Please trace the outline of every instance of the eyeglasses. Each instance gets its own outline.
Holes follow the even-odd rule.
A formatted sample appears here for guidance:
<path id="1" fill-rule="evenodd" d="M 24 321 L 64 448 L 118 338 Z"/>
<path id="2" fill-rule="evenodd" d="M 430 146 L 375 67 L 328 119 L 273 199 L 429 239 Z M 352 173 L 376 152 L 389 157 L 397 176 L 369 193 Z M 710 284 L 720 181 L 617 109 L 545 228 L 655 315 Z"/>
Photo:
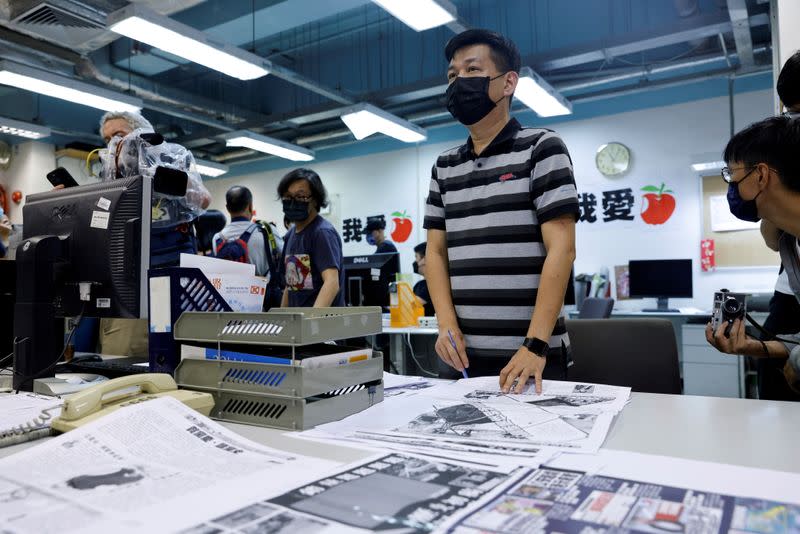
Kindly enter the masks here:
<path id="1" fill-rule="evenodd" d="M 757 168 L 757 166 L 737 168 L 738 169 L 732 169 L 726 166 L 727 167 L 723 167 L 721 172 L 723 179 L 726 183 L 733 183 L 733 173 L 738 170 L 743 169 L 747 170 L 748 174 L 744 177 L 746 178 L 750 173 L 753 169 Z"/>
<path id="2" fill-rule="evenodd" d="M 312 196 L 301 195 L 291 196 L 287 196 L 282 196 L 282 200 L 286 200 L 290 201 L 292 200 L 300 202 L 308 202 L 312 200 Z"/>

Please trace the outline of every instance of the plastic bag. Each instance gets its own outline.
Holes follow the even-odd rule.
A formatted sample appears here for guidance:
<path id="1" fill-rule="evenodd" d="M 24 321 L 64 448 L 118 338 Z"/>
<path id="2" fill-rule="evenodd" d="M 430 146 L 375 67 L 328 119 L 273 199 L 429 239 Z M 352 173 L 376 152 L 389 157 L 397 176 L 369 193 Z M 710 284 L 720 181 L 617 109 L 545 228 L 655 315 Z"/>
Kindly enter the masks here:
<path id="1" fill-rule="evenodd" d="M 183 146 L 173 143 L 164 142 L 152 144 L 140 136 L 144 133 L 153 133 L 143 129 L 138 129 L 123 137 L 115 137 L 110 141 L 107 149 L 100 152 L 100 157 L 102 164 L 101 179 L 104 181 L 141 175 L 152 178 L 158 166 L 184 171 L 188 176 L 186 195 L 178 197 L 154 192 L 152 200 L 153 211 L 152 218 L 152 225 L 158 227 L 190 222 L 205 211 L 202 207 L 202 201 L 208 194 L 201 177 L 197 171 L 195 161 L 191 152 Z"/>

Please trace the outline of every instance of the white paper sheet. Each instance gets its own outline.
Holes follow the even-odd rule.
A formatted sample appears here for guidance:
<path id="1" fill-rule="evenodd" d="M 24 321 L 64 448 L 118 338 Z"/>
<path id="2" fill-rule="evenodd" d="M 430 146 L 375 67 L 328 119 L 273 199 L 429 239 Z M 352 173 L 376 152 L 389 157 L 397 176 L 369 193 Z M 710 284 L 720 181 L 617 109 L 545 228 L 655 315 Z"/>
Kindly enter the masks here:
<path id="1" fill-rule="evenodd" d="M 211 273 L 220 274 L 230 274 L 240 276 L 255 276 L 255 265 L 250 263 L 245 263 L 233 261 L 207 256 L 188 254 L 180 254 L 180 267 L 195 268 L 199 268 L 203 273 L 207 275 Z"/>
<path id="2" fill-rule="evenodd" d="M 300 484 L 335 466 L 334 462 L 277 451 L 246 440 L 168 396 L 123 408 L 97 421 L 0 461 L 0 523 L 5 531 L 17 533 L 79 530 L 83 532 L 168 532 L 188 527 L 197 521 L 234 509 L 252 498 L 254 491 L 265 497 L 277 494 L 288 486 Z"/>
<path id="3" fill-rule="evenodd" d="M 49 428 L 49 421 L 34 421 L 42 415 L 43 410 L 55 408 L 61 405 L 62 400 L 51 396 L 44 396 L 32 393 L 21 393 L 17 394 L 0 394 L 0 437 L 20 431 L 20 425 L 28 429 L 32 423 L 33 428 Z M 51 409 L 51 416 L 57 416 L 60 411 Z"/>

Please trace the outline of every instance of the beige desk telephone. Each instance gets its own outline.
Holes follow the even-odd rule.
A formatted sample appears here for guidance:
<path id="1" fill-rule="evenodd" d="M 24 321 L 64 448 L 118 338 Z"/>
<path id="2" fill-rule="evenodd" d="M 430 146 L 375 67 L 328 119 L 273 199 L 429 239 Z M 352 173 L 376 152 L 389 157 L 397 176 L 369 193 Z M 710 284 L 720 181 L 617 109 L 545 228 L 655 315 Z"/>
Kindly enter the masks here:
<path id="1" fill-rule="evenodd" d="M 185 390 L 178 390 L 176 382 L 170 375 L 161 373 L 146 373 L 127 376 L 109 380 L 71 395 L 65 399 L 60 416 L 52 420 L 51 428 L 59 432 L 67 432 L 99 418 L 124 406 L 166 396 L 170 396 L 208 417 L 214 405 L 213 396 L 208 393 Z"/>

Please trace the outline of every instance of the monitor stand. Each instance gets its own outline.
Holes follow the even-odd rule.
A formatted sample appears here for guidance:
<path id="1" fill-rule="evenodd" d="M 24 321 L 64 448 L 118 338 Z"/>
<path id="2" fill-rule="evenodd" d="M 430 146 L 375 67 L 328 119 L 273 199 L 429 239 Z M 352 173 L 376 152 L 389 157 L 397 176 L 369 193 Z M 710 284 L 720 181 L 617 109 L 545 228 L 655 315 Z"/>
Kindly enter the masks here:
<path id="1" fill-rule="evenodd" d="M 642 312 L 665 313 L 678 313 L 681 312 L 677 309 L 673 309 L 669 308 L 668 303 L 668 297 L 657 297 L 657 308 L 643 309 Z"/>

